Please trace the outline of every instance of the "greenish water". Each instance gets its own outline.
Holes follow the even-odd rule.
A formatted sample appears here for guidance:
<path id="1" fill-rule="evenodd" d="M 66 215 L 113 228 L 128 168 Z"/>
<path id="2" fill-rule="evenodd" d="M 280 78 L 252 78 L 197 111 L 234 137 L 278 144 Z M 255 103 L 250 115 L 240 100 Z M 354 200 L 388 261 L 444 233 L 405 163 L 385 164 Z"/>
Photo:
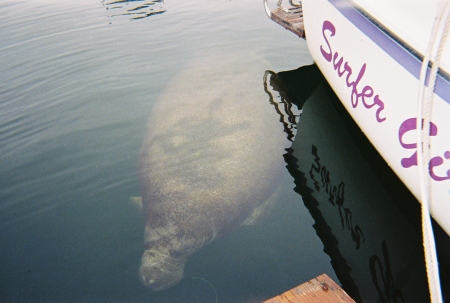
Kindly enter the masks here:
<path id="1" fill-rule="evenodd" d="M 258 301 L 286 290 L 323 272 L 332 272 L 328 257 L 323 253 L 321 243 L 312 229 L 312 220 L 293 192 L 284 195 L 288 212 L 280 215 L 297 219 L 291 223 L 271 221 L 254 228 L 245 228 L 208 246 L 188 263 L 183 282 L 170 290 L 155 294 L 140 284 L 138 273 L 143 246 L 143 222 L 137 209 L 128 202 L 129 197 L 140 194 L 137 176 L 139 151 L 145 134 L 147 121 L 153 105 L 169 80 L 200 52 L 212 54 L 218 51 L 259 56 L 273 70 L 289 69 L 311 62 L 304 42 L 269 21 L 260 2 L 248 1 L 219 1 L 153 2 L 149 1 L 3 1 L 0 7 L 0 60 L 1 64 L 0 103 L 0 302 L 214 302 L 215 295 L 207 281 L 214 285 L 220 302 Z M 296 241 L 304 232 L 303 240 L 313 245 Z M 286 184 L 293 182 L 286 171 Z M 262 72 L 260 76 L 263 95 Z"/>
<path id="2" fill-rule="evenodd" d="M 305 42 L 267 19 L 261 1 L 240 0 L 168 1 L 33 1 L 2 1 L 0 12 L 0 302 L 156 302 L 261 302 L 325 272 L 339 283 L 335 269 L 346 264 L 330 263 L 330 251 L 325 252 L 317 215 L 309 203 L 304 203 L 294 180 L 292 168 L 284 170 L 281 180 L 282 191 L 276 208 L 259 224 L 244 227 L 211 243 L 190 258 L 182 281 L 171 289 L 155 293 L 141 285 L 138 275 L 143 248 L 144 224 L 137 208 L 129 202 L 129 197 L 140 195 L 138 180 L 138 157 L 152 108 L 170 80 L 192 62 L 202 63 L 201 55 L 239 57 L 248 56 L 251 65 L 261 71 L 256 85 L 261 93 L 261 102 L 270 103 L 270 97 L 264 90 L 263 76 L 266 69 L 277 71 L 290 70 L 312 62 Z M 367 239 L 375 239 L 376 251 L 367 251 L 360 257 L 364 268 L 368 266 L 365 256 L 382 256 L 381 246 L 384 236 L 377 234 L 378 225 L 388 221 L 364 220 L 352 210 Z M 365 287 L 375 288 L 370 275 L 355 267 L 350 269 L 365 280 Z M 319 130 L 315 135 L 302 134 L 294 146 L 317 136 L 324 138 Z M 362 299 L 369 302 L 379 295 L 375 290 Z M 390 247 L 392 254 L 401 260 L 403 251 Z M 309 145 L 305 166 L 311 165 Z M 299 147 L 296 157 L 301 160 L 303 149 Z M 280 136 L 286 137 L 280 122 Z M 323 148 L 332 151 L 335 145 Z"/>

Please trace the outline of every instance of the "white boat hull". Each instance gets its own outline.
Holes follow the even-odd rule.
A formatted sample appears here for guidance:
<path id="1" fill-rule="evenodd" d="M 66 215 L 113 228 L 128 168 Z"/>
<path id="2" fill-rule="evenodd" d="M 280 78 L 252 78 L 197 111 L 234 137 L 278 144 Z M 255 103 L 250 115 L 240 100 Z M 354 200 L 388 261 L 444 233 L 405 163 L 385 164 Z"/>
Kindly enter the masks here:
<path id="1" fill-rule="evenodd" d="M 417 129 L 416 125 L 419 89 L 419 76 L 421 63 L 416 54 L 425 50 L 411 51 L 411 47 L 403 47 L 397 38 L 392 38 L 392 32 L 386 32 L 375 20 L 369 20 L 363 10 L 354 8 L 351 3 L 343 0 L 302 0 L 307 41 L 311 55 L 349 113 L 389 165 L 419 201 L 421 200 L 419 170 L 417 164 Z M 438 76 L 433 104 L 430 135 L 431 141 L 431 152 L 428 175 L 431 188 L 430 213 L 450 236 L 450 84 L 444 73 Z M 450 48 L 444 57 L 444 68 L 450 59 Z M 430 24 L 424 24 L 423 28 L 431 28 Z"/>

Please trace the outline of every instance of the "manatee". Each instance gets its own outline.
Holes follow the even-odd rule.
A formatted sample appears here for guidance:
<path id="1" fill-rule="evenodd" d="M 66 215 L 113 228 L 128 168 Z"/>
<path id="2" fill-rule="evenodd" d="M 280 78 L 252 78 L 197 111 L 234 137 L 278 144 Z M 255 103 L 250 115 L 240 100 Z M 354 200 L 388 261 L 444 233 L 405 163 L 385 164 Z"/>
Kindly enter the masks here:
<path id="1" fill-rule="evenodd" d="M 244 223 L 250 223 L 275 193 L 285 164 L 282 156 L 287 143 L 279 118 L 263 89 L 264 62 L 248 57 L 232 56 L 227 53 L 222 55 L 216 54 L 202 56 L 188 64 L 169 82 L 152 109 L 140 155 L 139 174 L 142 196 L 142 213 L 145 224 L 144 252 L 139 273 L 142 283 L 154 290 L 163 290 L 175 285 L 182 279 L 184 268 L 189 256 L 216 238 L 232 231 Z"/>

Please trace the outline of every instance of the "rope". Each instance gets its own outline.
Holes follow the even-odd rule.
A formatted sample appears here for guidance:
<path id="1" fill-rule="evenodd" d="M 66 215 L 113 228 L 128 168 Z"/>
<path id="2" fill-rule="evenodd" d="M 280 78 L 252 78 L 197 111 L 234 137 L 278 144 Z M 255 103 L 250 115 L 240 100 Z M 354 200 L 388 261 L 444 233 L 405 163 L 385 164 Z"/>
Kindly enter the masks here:
<path id="1" fill-rule="evenodd" d="M 421 192 L 423 244 L 425 255 L 425 259 L 431 302 L 443 302 L 441 292 L 439 276 L 439 271 L 434 238 L 431 222 L 429 202 L 431 194 L 430 190 L 429 169 L 428 164 L 430 160 L 430 127 L 435 84 L 445 44 L 450 28 L 450 0 L 442 1 L 438 7 L 437 13 L 425 55 L 421 67 L 419 81 L 420 86 L 419 89 L 418 112 L 416 123 L 418 130 L 418 157 L 419 177 Z M 426 87 L 426 80 L 428 65 L 432 61 L 428 87 Z"/>
<path id="2" fill-rule="evenodd" d="M 218 301 L 218 296 L 215 288 L 210 282 L 205 279 L 201 277 L 192 277 L 192 279 L 197 279 L 201 280 L 205 282 L 210 285 L 213 290 L 215 294 L 215 303 L 219 302 Z"/>

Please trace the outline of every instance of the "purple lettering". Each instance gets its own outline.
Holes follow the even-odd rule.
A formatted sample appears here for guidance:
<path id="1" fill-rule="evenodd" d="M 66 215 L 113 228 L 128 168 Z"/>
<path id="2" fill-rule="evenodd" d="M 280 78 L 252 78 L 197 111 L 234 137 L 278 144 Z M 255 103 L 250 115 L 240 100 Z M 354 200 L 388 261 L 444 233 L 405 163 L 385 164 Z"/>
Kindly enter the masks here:
<path id="1" fill-rule="evenodd" d="M 432 179 L 439 181 L 450 180 L 450 169 L 448 170 L 447 171 L 447 175 L 443 177 L 436 175 L 434 171 L 434 168 L 443 164 L 444 162 L 443 158 L 441 157 L 434 157 L 430 160 L 429 165 L 429 173 Z M 450 159 L 450 151 L 446 151 L 444 154 L 444 156 L 446 159 Z"/>
<path id="2" fill-rule="evenodd" d="M 412 130 L 416 130 L 417 128 L 416 118 L 409 118 L 402 123 L 399 128 L 399 134 L 398 132 L 399 141 L 401 145 L 404 149 L 417 149 L 417 143 L 404 143 L 403 137 L 406 133 Z M 410 157 L 401 159 L 401 163 L 402 167 L 407 168 L 418 165 L 417 154 L 416 150 Z M 436 136 L 438 132 L 438 128 L 434 123 L 430 122 L 430 136 Z M 423 119 L 421 123 L 423 124 Z M 432 163 L 437 163 L 436 161 Z"/>
<path id="3" fill-rule="evenodd" d="M 340 77 L 345 73 L 345 69 L 342 71 L 339 70 L 341 66 L 343 61 L 343 57 L 342 56 L 336 64 L 336 60 L 339 54 L 337 53 L 339 52 L 335 52 L 334 56 L 333 57 L 333 62 L 334 68 L 337 72 L 339 77 Z"/>
<path id="4" fill-rule="evenodd" d="M 416 130 L 417 128 L 416 118 L 410 118 L 406 120 L 400 125 L 398 137 L 399 137 L 399 141 L 402 147 L 406 149 L 410 149 L 417 148 L 417 144 L 415 143 L 404 143 L 403 138 L 404 134 L 412 130 Z M 429 131 L 430 136 L 436 136 L 438 132 L 438 129 L 436 125 L 432 122 L 430 122 L 430 133 Z M 422 124 L 424 122 L 422 119 Z M 423 125 L 422 125 L 422 129 L 423 129 Z"/>
<path id="5" fill-rule="evenodd" d="M 357 108 L 360 98 L 361 98 L 364 107 L 369 109 L 377 105 L 376 118 L 377 122 L 380 123 L 386 120 L 386 117 L 380 117 L 381 113 L 384 109 L 384 103 L 380 98 L 378 94 L 373 97 L 373 104 L 366 100 L 374 95 L 374 91 L 372 87 L 368 85 L 364 86 L 362 92 L 358 92 L 358 86 L 365 73 L 367 66 L 365 62 L 360 69 L 358 75 L 354 81 L 350 80 L 352 73 L 352 69 L 349 63 L 345 61 L 343 56 L 339 57 L 339 52 L 333 52 L 329 40 L 332 37 L 336 35 L 336 28 L 329 20 L 324 20 L 322 28 L 322 32 L 327 48 L 320 44 L 320 51 L 325 60 L 332 63 L 334 69 L 340 78 L 347 72 L 346 81 L 347 88 L 351 88 L 351 103 L 353 108 Z"/>
<path id="6" fill-rule="evenodd" d="M 411 144 L 405 143 L 403 141 L 403 135 L 408 132 L 416 129 L 416 118 L 410 118 L 406 120 L 400 125 L 398 137 L 399 137 L 399 141 L 402 147 L 406 149 L 412 149 L 417 147 L 416 143 L 409 143 Z"/>
<path id="7" fill-rule="evenodd" d="M 418 165 L 417 155 L 417 151 L 416 151 L 408 158 L 403 158 L 401 159 L 401 163 L 402 167 L 407 168 Z"/>
<path id="8" fill-rule="evenodd" d="M 384 103 L 379 99 L 379 95 L 376 95 L 374 98 L 374 104 L 378 105 L 379 107 L 376 112 L 376 116 L 377 122 L 381 123 L 382 122 L 386 120 L 386 117 L 382 118 L 380 118 L 380 114 L 381 112 L 384 108 Z"/>
<path id="9" fill-rule="evenodd" d="M 368 86 L 365 86 L 362 91 L 358 96 L 358 97 L 362 97 L 362 101 L 364 105 L 366 108 L 370 108 L 374 106 L 376 104 L 374 100 L 374 103 L 372 104 L 368 104 L 370 103 L 366 102 L 366 98 L 372 97 L 373 95 L 373 91 L 372 87 Z"/>
<path id="10" fill-rule="evenodd" d="M 325 34 L 326 31 L 330 31 L 331 32 L 330 37 L 334 36 L 336 31 L 334 25 L 329 21 L 324 21 L 323 24 L 322 33 L 328 47 L 329 51 L 328 53 L 324 50 L 322 46 L 320 46 L 320 49 L 323 56 L 328 62 L 331 62 L 332 58 L 332 52 L 330 44 Z"/>
<path id="11" fill-rule="evenodd" d="M 365 72 L 366 66 L 366 64 L 363 64 L 357 77 L 355 81 L 350 83 L 349 82 L 349 78 L 351 75 L 351 68 L 349 73 L 347 76 L 347 86 L 350 87 L 351 85 L 352 89 L 351 98 L 352 105 L 355 109 L 356 108 L 358 104 L 358 100 L 359 96 L 357 86 L 362 78 Z M 356 99 L 354 99 L 354 96 L 356 96 Z"/>

